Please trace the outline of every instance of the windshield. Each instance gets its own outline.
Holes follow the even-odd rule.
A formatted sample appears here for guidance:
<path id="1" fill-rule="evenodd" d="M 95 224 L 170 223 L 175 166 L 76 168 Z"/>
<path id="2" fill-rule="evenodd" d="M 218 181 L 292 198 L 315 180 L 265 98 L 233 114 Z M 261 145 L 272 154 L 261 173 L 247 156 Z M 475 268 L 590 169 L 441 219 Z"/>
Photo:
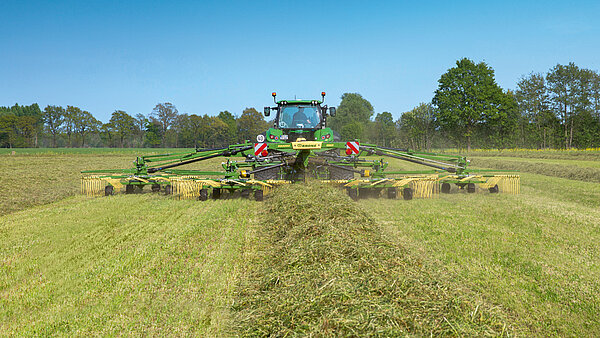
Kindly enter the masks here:
<path id="1" fill-rule="evenodd" d="M 318 111 L 316 106 L 305 105 L 307 106 L 283 106 L 281 110 L 278 123 L 280 128 L 305 129 L 310 129 L 314 128 L 318 126 L 320 122 Z"/>

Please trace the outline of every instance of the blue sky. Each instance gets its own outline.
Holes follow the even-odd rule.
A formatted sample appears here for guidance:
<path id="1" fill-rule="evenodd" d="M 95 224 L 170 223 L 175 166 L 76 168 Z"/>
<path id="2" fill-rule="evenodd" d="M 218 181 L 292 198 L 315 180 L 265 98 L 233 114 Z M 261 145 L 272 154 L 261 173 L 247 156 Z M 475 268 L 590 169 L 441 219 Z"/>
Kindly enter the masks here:
<path id="1" fill-rule="evenodd" d="M 0 105 L 39 103 L 42 108 L 48 104 L 79 106 L 106 122 L 114 110 L 148 114 L 157 102 L 173 102 L 181 112 L 214 115 L 223 109 L 239 115 L 245 107 L 261 108 L 272 103 L 270 93 L 277 90 L 279 98 L 316 98 L 324 89 L 327 103 L 337 105 L 343 92 L 359 92 L 372 103 L 376 112 L 389 111 L 396 117 L 420 103 L 430 101 L 440 76 L 461 57 L 486 62 L 495 69 L 497 82 L 504 88 L 514 88 L 519 78 L 531 72 L 545 72 L 558 63 L 574 62 L 581 67 L 600 70 L 600 1 L 377 1 L 22 1 L 0 0 Z"/>

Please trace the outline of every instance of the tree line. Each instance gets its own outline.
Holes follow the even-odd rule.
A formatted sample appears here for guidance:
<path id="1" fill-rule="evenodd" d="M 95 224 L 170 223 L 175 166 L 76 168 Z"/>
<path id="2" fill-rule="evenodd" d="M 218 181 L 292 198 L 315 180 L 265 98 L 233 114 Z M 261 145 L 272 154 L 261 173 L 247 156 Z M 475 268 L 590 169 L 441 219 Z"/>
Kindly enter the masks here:
<path id="1" fill-rule="evenodd" d="M 423 103 L 403 114 L 395 122 L 390 112 L 375 113 L 370 102 L 357 93 L 343 94 L 336 118 L 330 118 L 331 125 L 340 132 L 343 139 L 352 139 L 356 138 L 386 146 L 417 149 L 448 148 L 470 149 L 474 147 L 481 148 L 531 148 L 535 149 L 558 148 L 600 148 L 600 74 L 596 71 L 579 67 L 573 63 L 566 65 L 557 65 L 544 74 L 533 73 L 519 79 L 515 90 L 502 89 L 496 82 L 493 68 L 483 62 L 476 63 L 464 57 L 439 78 L 437 89 L 430 102 Z"/>
<path id="2" fill-rule="evenodd" d="M 597 71 L 581 68 L 574 64 L 557 65 L 544 74 L 532 73 L 519 79 L 515 90 L 502 89 L 496 82 L 494 71 L 488 64 L 463 58 L 439 78 L 437 88 L 430 102 L 421 103 L 395 120 L 390 112 L 375 113 L 372 104 L 358 93 L 343 93 L 336 117 L 328 117 L 328 125 L 341 135 L 342 140 L 359 140 L 385 146 L 418 149 L 451 148 L 468 149 L 473 148 L 600 148 L 600 76 Z M 252 140 L 271 125 L 255 108 L 247 108 L 238 116 L 224 110 L 215 116 L 180 113 L 171 102 L 157 104 L 149 115 L 139 113 L 132 115 L 122 110 L 115 110 L 106 124 L 98 120 L 89 112 L 74 106 L 46 106 L 42 111 L 37 104 L 25 106 L 0 107 L 0 147 L 186 147 L 209 148 Z"/>
<path id="3" fill-rule="evenodd" d="M 25 106 L 0 107 L 0 147 L 113 147 L 117 148 L 132 147 L 196 147 L 200 148 L 221 146 L 255 139 L 256 135 L 265 131 L 269 127 L 260 112 L 253 108 L 247 108 L 237 117 L 228 111 L 222 111 L 216 116 L 179 113 L 175 105 L 167 102 L 157 104 L 149 115 L 140 113 L 132 115 L 122 110 L 115 110 L 107 123 L 102 123 L 89 112 L 74 106 L 60 106 L 48 105 L 42 111 L 37 104 Z"/>

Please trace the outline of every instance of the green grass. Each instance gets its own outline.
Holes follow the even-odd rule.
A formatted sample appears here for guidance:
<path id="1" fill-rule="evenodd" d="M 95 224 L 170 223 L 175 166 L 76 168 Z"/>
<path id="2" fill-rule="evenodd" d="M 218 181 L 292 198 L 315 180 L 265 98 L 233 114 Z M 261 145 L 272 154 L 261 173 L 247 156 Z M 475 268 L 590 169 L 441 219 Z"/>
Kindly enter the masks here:
<path id="1" fill-rule="evenodd" d="M 229 321 L 229 308 L 241 265 L 248 230 L 256 204 L 246 200 L 211 201 L 206 203 L 173 200 L 163 196 L 147 194 L 114 196 L 109 198 L 88 199 L 83 197 L 69 198 L 60 202 L 0 217 L 0 331 L 4 335 L 152 335 L 220 335 Z"/>
<path id="2" fill-rule="evenodd" d="M 281 187 L 267 206 L 265 222 L 257 237 L 263 239 L 259 253 L 249 261 L 248 276 L 244 279 L 234 309 L 238 311 L 235 326 L 239 335 L 279 336 L 298 335 L 315 336 L 330 335 L 355 336 L 378 335 L 385 336 L 416 335 L 500 335 L 521 331 L 513 326 L 511 316 L 483 301 L 434 269 L 424 269 L 418 255 L 384 236 L 378 224 L 340 190 L 329 186 L 314 184 Z"/>
<path id="3" fill-rule="evenodd" d="M 600 323 L 597 316 L 600 310 L 600 267 L 597 263 L 600 259 L 600 210 L 600 185 L 538 175 L 524 174 L 522 180 L 522 194 L 517 196 L 505 195 L 475 195 L 461 194 L 445 195 L 435 200 L 415 200 L 408 203 L 393 201 L 371 200 L 363 201 L 362 206 L 402 244 L 414 251 L 423 252 L 432 267 L 441 267 L 450 278 L 481 295 L 487 301 L 498 305 L 514 314 L 514 326 L 527 328 L 527 333 L 542 336 L 554 335 L 595 336 L 600 335 Z"/>
<path id="4" fill-rule="evenodd" d="M 132 168 L 136 155 L 147 155 L 151 153 L 129 153 L 132 149 L 126 149 L 122 152 L 110 153 L 112 152 L 102 153 L 103 150 L 111 151 L 115 149 L 78 149 L 92 152 L 76 153 L 53 154 L 47 153 L 23 155 L 0 155 L 0 215 L 6 214 L 33 206 L 47 203 L 78 194 L 80 189 L 81 170 L 128 168 Z M 193 169 L 220 168 L 220 164 L 223 159 L 214 159 L 196 164 L 188 165 L 187 168 Z M 180 151 L 180 149 L 165 149 L 166 152 Z"/>
<path id="5" fill-rule="evenodd" d="M 0 168 L 0 326 L 2 335 L 246 335 L 259 334 L 320 335 L 333 334 L 364 335 L 475 335 L 596 336 L 600 334 L 600 278 L 600 184 L 583 175 L 570 179 L 555 177 L 576 169 L 595 169 L 593 165 L 581 166 L 567 158 L 535 160 L 510 157 L 510 164 L 532 165 L 531 173 L 523 172 L 521 196 L 457 193 L 430 200 L 403 200 L 371 199 L 353 202 L 340 191 L 320 186 L 293 186 L 278 188 L 264 204 L 240 199 L 201 202 L 174 200 L 160 195 L 146 194 L 90 199 L 78 196 L 80 170 L 130 166 L 136 153 L 109 153 L 1 155 Z M 503 158 L 474 158 L 474 165 L 492 166 L 489 161 L 505 162 Z M 219 167 L 222 158 L 199 164 L 198 168 Z M 390 160 L 397 168 L 414 169 L 413 164 Z"/>
<path id="6" fill-rule="evenodd" d="M 135 155 L 139 154 L 143 155 L 160 154 L 178 152 L 192 152 L 196 150 L 192 148 L 0 148 L 0 155 L 14 155 L 27 155 L 67 155 L 71 154 L 88 155 L 96 154 L 109 155 L 116 155 L 120 154 Z"/>
<path id="7" fill-rule="evenodd" d="M 544 175 L 588 182 L 600 182 L 600 161 L 595 162 L 592 166 L 588 163 L 591 161 L 582 161 L 578 164 L 576 161 L 558 160 L 551 160 L 500 158 L 501 157 L 491 158 L 474 157 L 471 161 L 474 167 L 492 168 L 497 169 L 516 170 L 522 172 L 534 173 Z"/>

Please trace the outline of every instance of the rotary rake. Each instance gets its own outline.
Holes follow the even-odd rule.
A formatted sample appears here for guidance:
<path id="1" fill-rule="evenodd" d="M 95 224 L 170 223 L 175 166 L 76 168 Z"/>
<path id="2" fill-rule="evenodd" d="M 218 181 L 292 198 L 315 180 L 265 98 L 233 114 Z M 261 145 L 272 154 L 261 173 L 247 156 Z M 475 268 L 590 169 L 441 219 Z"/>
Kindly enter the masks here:
<path id="1" fill-rule="evenodd" d="M 362 144 L 357 140 L 342 142 L 326 124 L 327 116 L 335 116 L 335 108 L 324 105 L 318 100 L 289 100 L 275 101 L 277 107 L 265 107 L 265 116 L 269 116 L 272 109 L 276 111 L 274 126 L 257 137 L 257 142 L 248 141 L 222 148 L 198 149 L 192 152 L 153 155 L 137 157 L 132 168 L 82 171 L 82 193 L 89 196 L 107 196 L 121 190 L 130 193 L 141 192 L 146 185 L 154 192 L 163 192 L 181 199 L 195 199 L 202 200 L 226 198 L 238 195 L 244 197 L 254 196 L 259 202 L 278 185 L 317 180 L 346 189 L 350 197 L 356 200 L 360 198 L 386 196 L 392 199 L 434 198 L 440 194 L 458 191 L 518 194 L 520 189 L 520 177 L 508 171 L 470 169 L 466 157 L 378 146 L 373 144 Z M 212 171 L 177 168 L 187 165 L 220 157 L 224 159 L 221 170 Z M 429 169 L 412 171 L 391 169 L 388 160 L 410 162 Z"/>

